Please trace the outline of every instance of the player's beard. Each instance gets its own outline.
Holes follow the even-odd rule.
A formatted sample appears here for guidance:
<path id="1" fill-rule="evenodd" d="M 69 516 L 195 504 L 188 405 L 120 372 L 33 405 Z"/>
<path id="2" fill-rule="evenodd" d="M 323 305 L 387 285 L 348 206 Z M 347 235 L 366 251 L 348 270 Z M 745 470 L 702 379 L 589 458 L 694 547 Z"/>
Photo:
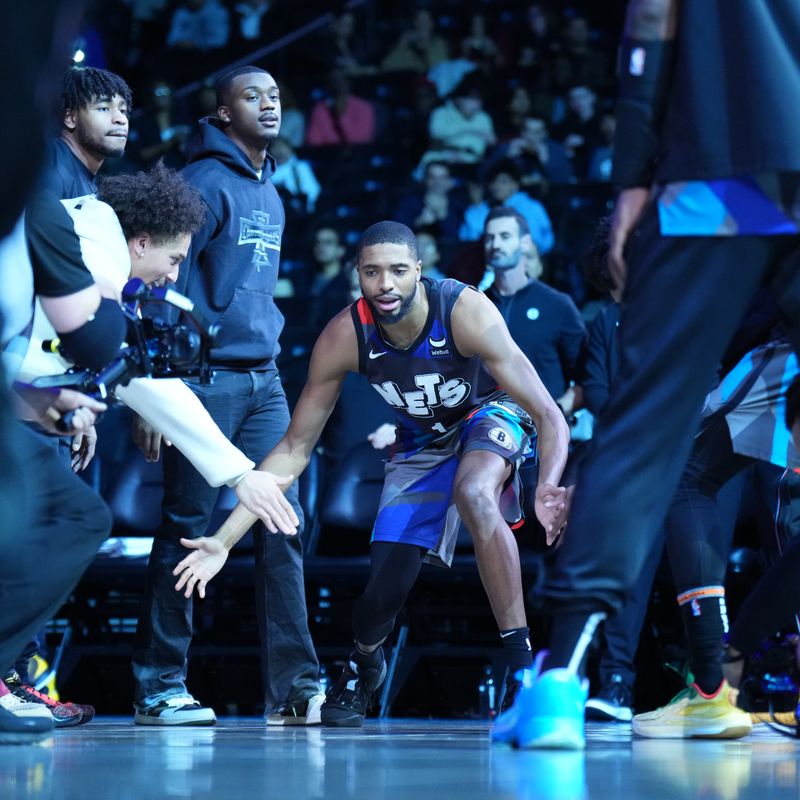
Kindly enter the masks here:
<path id="1" fill-rule="evenodd" d="M 403 319 L 410 311 L 417 292 L 418 282 L 415 282 L 412 293 L 411 291 L 407 297 L 400 295 L 401 301 L 400 306 L 394 311 L 389 314 L 383 314 L 375 304 L 367 298 L 367 302 L 372 312 L 374 318 L 383 325 L 391 325 L 396 323 Z"/>

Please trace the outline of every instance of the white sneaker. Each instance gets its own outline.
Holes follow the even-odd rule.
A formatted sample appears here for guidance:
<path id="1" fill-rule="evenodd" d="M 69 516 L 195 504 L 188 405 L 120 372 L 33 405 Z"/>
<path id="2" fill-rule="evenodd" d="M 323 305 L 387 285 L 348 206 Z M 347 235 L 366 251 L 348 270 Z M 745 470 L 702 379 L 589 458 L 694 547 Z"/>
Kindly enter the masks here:
<path id="1" fill-rule="evenodd" d="M 134 719 L 134 724 L 157 726 L 206 726 L 215 724 L 216 718 L 213 709 L 204 707 L 189 694 L 169 697 L 154 704 L 143 708 L 137 707 Z"/>
<path id="2" fill-rule="evenodd" d="M 267 726 L 312 726 L 321 724 L 320 710 L 326 698 L 324 694 L 317 694 L 307 699 L 291 703 L 287 702 L 282 704 L 271 711 L 267 717 Z"/>
<path id="3" fill-rule="evenodd" d="M 52 722 L 53 717 L 48 707 L 42 704 L 29 702 L 24 701 L 10 693 L 0 696 L 0 707 L 13 714 L 18 717 L 25 718 L 43 718 L 48 719 Z"/>

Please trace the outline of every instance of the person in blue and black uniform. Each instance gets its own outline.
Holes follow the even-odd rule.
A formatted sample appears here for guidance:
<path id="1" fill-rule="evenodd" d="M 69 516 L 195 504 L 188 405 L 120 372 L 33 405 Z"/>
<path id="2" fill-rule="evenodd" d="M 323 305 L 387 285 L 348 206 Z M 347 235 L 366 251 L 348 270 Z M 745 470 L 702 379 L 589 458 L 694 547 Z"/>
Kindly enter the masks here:
<path id="1" fill-rule="evenodd" d="M 387 671 L 382 648 L 425 560 L 449 567 L 461 518 L 472 535 L 477 563 L 512 671 L 532 663 L 517 546 L 509 525 L 520 519 L 518 469 L 534 445 L 540 465 L 535 514 L 551 538 L 564 492 L 558 485 L 567 455 L 568 429 L 563 416 L 521 350 L 515 345 L 498 311 L 482 293 L 452 279 L 435 282 L 422 276 L 413 231 L 398 222 L 380 222 L 367 229 L 356 248 L 362 298 L 338 314 L 326 327 L 314 347 L 308 379 L 287 433 L 259 467 L 277 476 L 301 474 L 336 402 L 346 372 L 360 372 L 395 412 L 397 432 L 372 537 L 370 574 L 364 594 L 356 601 L 353 616 L 355 648 L 321 710 L 324 726 L 361 726 L 372 693 L 379 687 Z M 186 594 L 205 591 L 206 582 L 223 566 L 228 551 L 253 522 L 250 512 L 237 508 L 215 536 L 198 541 L 175 571 Z"/>

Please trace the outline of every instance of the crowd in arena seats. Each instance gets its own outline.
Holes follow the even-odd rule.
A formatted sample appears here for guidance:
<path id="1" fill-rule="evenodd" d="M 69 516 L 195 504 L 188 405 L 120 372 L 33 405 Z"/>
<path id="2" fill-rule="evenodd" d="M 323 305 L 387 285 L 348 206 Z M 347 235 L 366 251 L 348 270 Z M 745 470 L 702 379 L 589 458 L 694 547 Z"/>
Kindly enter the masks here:
<path id="1" fill-rule="evenodd" d="M 120 15 L 89 13 L 84 33 L 95 45 L 85 62 L 114 69 L 130 79 L 136 90 L 128 154 L 115 168 L 130 170 L 162 158 L 171 166 L 180 166 L 197 118 L 215 111 L 209 84 L 201 81 L 210 73 L 326 14 L 318 29 L 260 62 L 279 76 L 283 98 L 282 140 L 273 147 L 279 167 L 275 180 L 287 206 L 282 294 L 306 294 L 315 231 L 328 224 L 348 247 L 369 222 L 392 216 L 435 238 L 441 274 L 466 274 L 457 262 L 480 235 L 483 220 L 491 206 L 506 202 L 526 215 L 544 261 L 546 281 L 572 295 L 580 306 L 593 298 L 580 277 L 577 258 L 590 242 L 594 223 L 608 205 L 613 118 L 613 46 L 621 21 L 620 13 L 601 13 L 589 3 L 521 2 L 459 4 L 445 0 L 410 5 L 403 15 L 389 16 L 373 1 L 337 14 L 324 2 L 290 4 L 282 0 L 130 0 L 116 4 Z M 200 89 L 187 94 L 181 87 L 200 80 Z"/>
<path id="2" fill-rule="evenodd" d="M 322 0 L 300 4 L 275 0 L 119 0 L 113 14 L 99 13 L 100 2 L 92 4 L 83 29 L 86 64 L 109 67 L 128 77 L 135 89 L 128 151 L 107 170 L 135 170 L 159 160 L 180 169 L 200 117 L 215 113 L 213 74 L 310 23 L 313 31 L 255 62 L 273 72 L 281 85 L 283 113 L 281 136 L 270 148 L 278 166 L 273 181 L 283 198 L 287 218 L 276 296 L 286 318 L 281 360 L 290 399 L 298 396 L 313 341 L 326 322 L 351 299 L 352 249 L 361 231 L 380 218 L 393 218 L 408 224 L 417 234 L 426 274 L 436 278 L 451 276 L 485 288 L 493 281 L 480 244 L 484 222 L 492 207 L 505 204 L 519 211 L 529 224 L 535 248 L 527 274 L 570 296 L 588 319 L 606 299 L 585 284 L 579 263 L 611 201 L 610 170 L 613 129 L 613 49 L 621 24 L 621 8 L 601 11 L 587 0 L 566 3 L 507 0 L 502 4 L 440 0 L 410 4 L 401 15 L 387 15 L 382 4 L 369 0 L 346 11 Z"/>

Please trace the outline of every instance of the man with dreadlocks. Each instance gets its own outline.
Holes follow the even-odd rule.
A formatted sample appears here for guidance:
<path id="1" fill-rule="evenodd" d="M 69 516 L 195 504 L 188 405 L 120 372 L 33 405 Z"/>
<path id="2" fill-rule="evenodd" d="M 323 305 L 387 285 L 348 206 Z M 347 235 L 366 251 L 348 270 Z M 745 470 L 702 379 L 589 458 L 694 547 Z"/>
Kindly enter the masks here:
<path id="1" fill-rule="evenodd" d="M 103 69 L 72 67 L 66 71 L 62 80 L 59 111 L 60 135 L 52 141 L 49 160 L 44 171 L 42 188 L 55 193 L 59 199 L 69 199 L 96 193 L 95 178 L 106 157 L 122 157 L 126 145 L 132 96 L 130 88 L 120 76 Z"/>

